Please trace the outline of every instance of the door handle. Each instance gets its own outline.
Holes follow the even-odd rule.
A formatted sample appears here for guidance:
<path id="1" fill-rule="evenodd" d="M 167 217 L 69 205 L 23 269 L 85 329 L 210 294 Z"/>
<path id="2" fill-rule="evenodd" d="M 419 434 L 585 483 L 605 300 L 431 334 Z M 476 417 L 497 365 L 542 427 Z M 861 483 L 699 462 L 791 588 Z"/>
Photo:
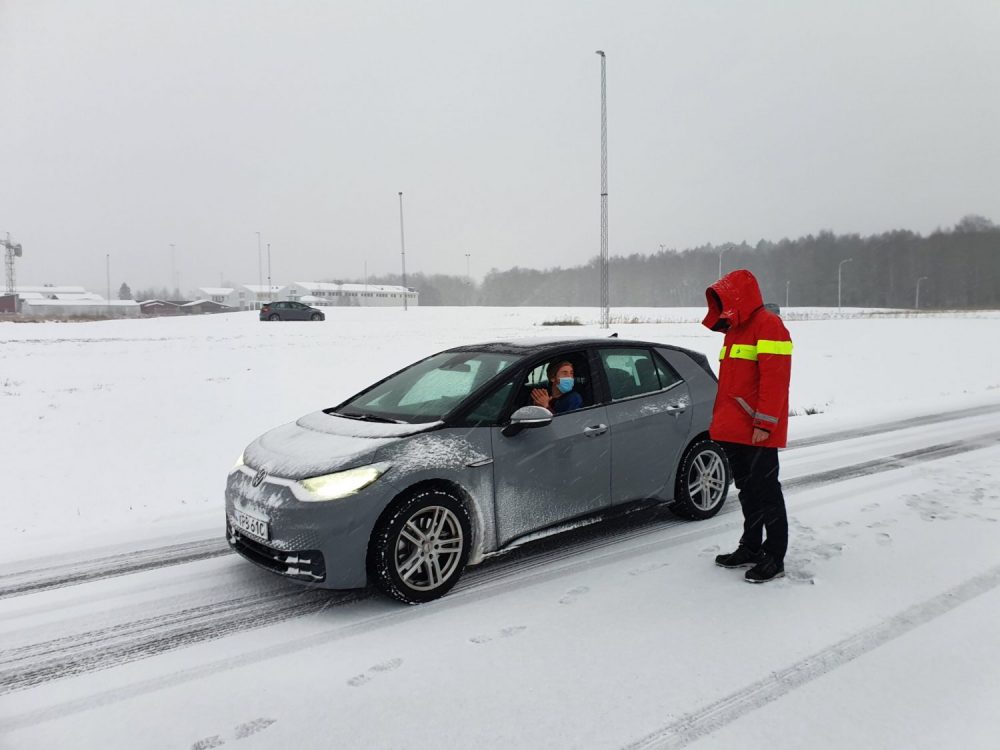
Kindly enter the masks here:
<path id="1" fill-rule="evenodd" d="M 608 429 L 606 425 L 602 424 L 597 424 L 599 425 L 590 426 L 584 429 L 584 435 L 588 437 L 593 437 L 601 435 L 605 433 Z"/>
<path id="2" fill-rule="evenodd" d="M 685 412 L 687 408 L 687 405 L 682 403 L 675 403 L 671 404 L 668 404 L 665 409 L 667 413 L 671 414 L 675 417 Z"/>

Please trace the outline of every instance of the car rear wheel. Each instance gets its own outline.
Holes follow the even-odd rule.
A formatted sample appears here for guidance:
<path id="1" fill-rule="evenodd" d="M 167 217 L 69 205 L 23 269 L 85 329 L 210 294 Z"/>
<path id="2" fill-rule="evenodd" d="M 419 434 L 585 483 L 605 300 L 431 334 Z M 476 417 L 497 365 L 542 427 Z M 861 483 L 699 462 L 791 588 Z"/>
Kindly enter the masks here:
<path id="1" fill-rule="evenodd" d="M 675 489 L 674 501 L 670 508 L 674 513 L 682 517 L 694 520 L 707 519 L 717 514 L 725 502 L 731 478 L 730 468 L 724 452 L 719 444 L 711 440 L 704 439 L 697 441 L 686 450 L 679 465 Z"/>
<path id="2" fill-rule="evenodd" d="M 272 313 L 268 318 L 269 321 L 276 321 L 280 320 L 280 316 L 276 313 Z"/>
<path id="3" fill-rule="evenodd" d="M 319 313 L 313 313 L 311 316 L 311 320 L 314 321 L 318 321 L 322 320 L 322 315 Z"/>
<path id="4" fill-rule="evenodd" d="M 385 514 L 376 527 L 369 546 L 368 559 L 369 576 L 383 592 L 404 603 L 415 604 L 431 601 L 446 594 L 460 578 L 469 556 L 471 541 L 471 523 L 468 511 L 462 502 L 449 493 L 439 489 L 425 489 L 412 494 Z"/>

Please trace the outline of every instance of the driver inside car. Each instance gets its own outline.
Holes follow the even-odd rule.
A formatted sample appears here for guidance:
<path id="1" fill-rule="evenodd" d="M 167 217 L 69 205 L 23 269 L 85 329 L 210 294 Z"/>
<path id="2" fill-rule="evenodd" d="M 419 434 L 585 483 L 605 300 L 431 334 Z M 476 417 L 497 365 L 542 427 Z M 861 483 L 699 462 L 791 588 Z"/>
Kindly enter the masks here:
<path id="1" fill-rule="evenodd" d="M 557 361 L 549 364 L 546 371 L 549 382 L 548 390 L 540 388 L 532 389 L 531 396 L 533 404 L 547 409 L 554 414 L 559 414 L 578 409 L 583 406 L 583 396 L 578 392 L 574 390 L 575 380 L 573 364 L 568 361 Z"/>

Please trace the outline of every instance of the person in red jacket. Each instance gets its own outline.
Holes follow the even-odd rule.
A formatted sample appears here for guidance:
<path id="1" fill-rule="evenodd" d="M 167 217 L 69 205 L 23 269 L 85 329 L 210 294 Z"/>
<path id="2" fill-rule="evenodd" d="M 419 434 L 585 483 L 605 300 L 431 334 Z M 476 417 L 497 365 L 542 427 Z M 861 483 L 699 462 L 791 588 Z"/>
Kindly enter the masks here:
<path id="1" fill-rule="evenodd" d="M 730 273 L 706 289 L 708 312 L 702 324 L 714 331 L 725 332 L 724 345 L 720 354 L 719 384 L 710 427 L 710 437 L 722 445 L 729 459 L 744 517 L 744 530 L 737 549 L 733 553 L 716 556 L 716 564 L 728 568 L 750 568 L 745 575 L 747 582 L 760 583 L 784 576 L 784 559 L 788 542 L 788 523 L 779 476 L 778 449 L 786 446 L 792 346 L 790 336 L 780 317 L 765 308 L 757 281 L 748 270 L 740 269 Z"/>

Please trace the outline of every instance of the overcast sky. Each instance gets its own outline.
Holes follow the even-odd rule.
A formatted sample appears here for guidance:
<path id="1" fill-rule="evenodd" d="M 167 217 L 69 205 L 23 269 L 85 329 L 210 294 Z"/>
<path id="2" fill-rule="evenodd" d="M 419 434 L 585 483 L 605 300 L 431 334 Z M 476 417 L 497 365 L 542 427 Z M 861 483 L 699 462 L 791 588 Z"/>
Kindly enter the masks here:
<path id="1" fill-rule="evenodd" d="M 955 0 L 732 2 L 703 0 L 630 2 L 384 2 L 377 0 L 302 2 L 143 0 L 0 0 L 0 229 L 24 245 L 18 283 L 81 284 L 103 293 L 105 254 L 111 254 L 113 286 L 169 285 L 173 242 L 182 288 L 219 284 L 220 278 L 257 283 L 257 230 L 271 244 L 275 282 L 353 277 L 399 270 L 399 191 L 403 191 L 408 271 L 464 273 L 468 254 L 478 279 L 491 268 L 568 266 L 599 253 L 600 48 L 608 54 L 610 250 L 613 255 L 800 235 L 824 229 L 867 234 L 904 226 L 925 233 L 975 212 L 1000 220 L 1000 2 Z"/>

